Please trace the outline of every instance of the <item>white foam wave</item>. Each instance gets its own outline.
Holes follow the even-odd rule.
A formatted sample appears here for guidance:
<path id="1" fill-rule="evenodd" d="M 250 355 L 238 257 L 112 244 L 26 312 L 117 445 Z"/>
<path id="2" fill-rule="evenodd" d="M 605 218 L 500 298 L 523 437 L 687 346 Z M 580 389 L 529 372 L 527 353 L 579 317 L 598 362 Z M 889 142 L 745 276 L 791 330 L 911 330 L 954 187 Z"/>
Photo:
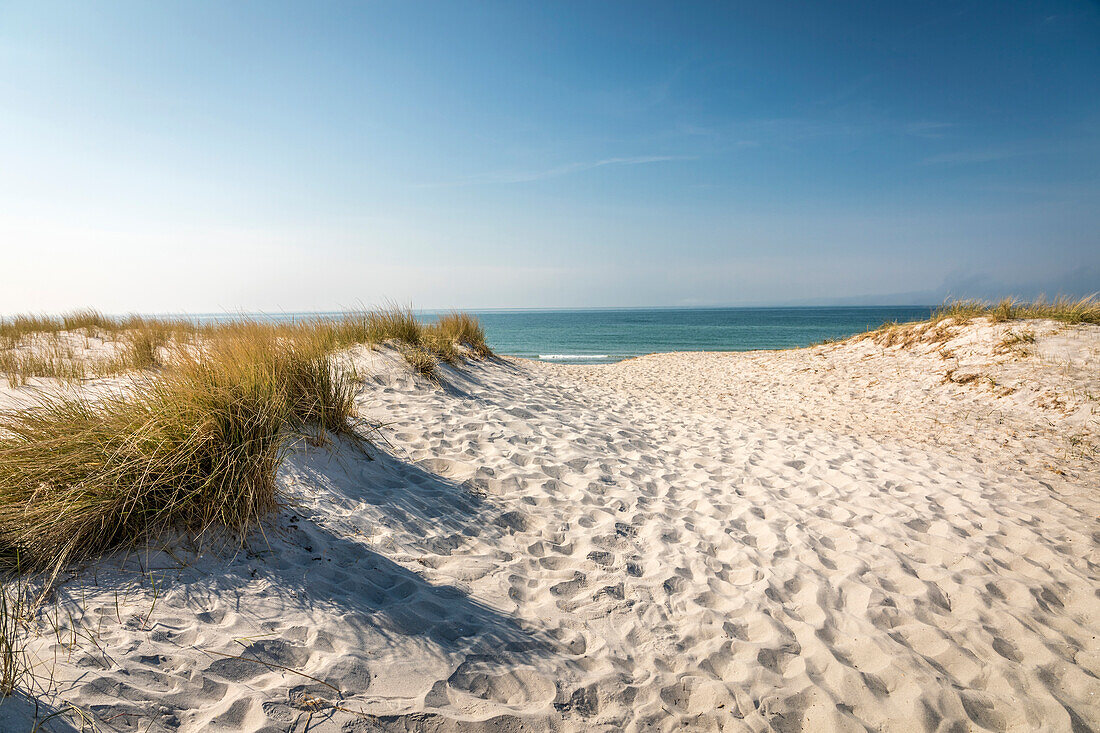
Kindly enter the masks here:
<path id="1" fill-rule="evenodd" d="M 612 357 L 605 354 L 601 355 L 585 354 L 540 354 L 538 358 L 542 360 L 586 360 L 607 359 Z"/>

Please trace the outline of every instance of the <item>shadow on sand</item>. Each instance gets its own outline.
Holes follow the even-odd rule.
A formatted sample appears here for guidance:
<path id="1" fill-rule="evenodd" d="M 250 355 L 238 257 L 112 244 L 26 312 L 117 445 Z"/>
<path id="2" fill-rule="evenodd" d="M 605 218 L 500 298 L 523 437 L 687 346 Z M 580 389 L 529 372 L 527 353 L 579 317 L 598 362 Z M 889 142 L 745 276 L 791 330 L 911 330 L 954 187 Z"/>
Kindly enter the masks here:
<path id="1" fill-rule="evenodd" d="M 144 647 L 140 659 L 134 649 L 93 649 L 75 664 L 90 668 L 69 687 L 100 703 L 87 706 L 98 721 L 112 721 L 107 730 L 175 729 L 185 720 L 189 706 L 203 705 L 203 690 L 226 681 L 247 683 L 261 675 L 281 670 L 290 699 L 306 690 L 310 696 L 342 698 L 362 693 L 370 684 L 369 668 L 380 657 L 403 657 L 442 670 L 441 678 L 477 697 L 497 678 L 505 678 L 550 657 L 571 656 L 551 634 L 476 599 L 458 585 L 435 583 L 375 550 L 392 551 L 396 558 L 416 563 L 420 546 L 426 558 L 448 558 L 469 536 L 503 536 L 512 515 L 464 484 L 375 449 L 371 461 L 349 446 L 340 444 L 291 456 L 294 482 L 308 487 L 242 550 L 184 554 L 178 549 L 113 556 L 97 564 L 95 575 L 84 571 L 56 587 L 57 600 L 62 607 L 78 607 L 111 620 L 115 612 L 90 606 L 142 586 L 148 599 L 148 577 L 155 577 L 159 601 L 150 620 L 121 617 L 120 621 L 131 630 L 139 620 L 174 673 L 173 686 L 185 671 L 193 692 L 165 695 L 160 682 L 145 684 L 130 672 L 153 652 Z M 230 615 L 254 617 L 250 623 L 267 633 L 227 648 L 229 633 L 216 628 Z M 372 546 L 371 524 L 380 519 L 409 539 L 401 548 Z M 323 615 L 334 622 L 304 629 L 301 621 Z M 222 647 L 189 646 L 195 638 L 217 639 Z"/>

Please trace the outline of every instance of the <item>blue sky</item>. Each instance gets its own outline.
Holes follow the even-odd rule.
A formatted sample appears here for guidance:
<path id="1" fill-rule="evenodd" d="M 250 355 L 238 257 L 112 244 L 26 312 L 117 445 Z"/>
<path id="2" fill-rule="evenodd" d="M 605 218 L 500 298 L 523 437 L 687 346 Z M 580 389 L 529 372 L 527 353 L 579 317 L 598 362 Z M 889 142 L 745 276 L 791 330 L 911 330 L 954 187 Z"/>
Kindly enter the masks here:
<path id="1" fill-rule="evenodd" d="M 1100 288 L 1100 12 L 1094 2 L 594 3 L 590 2 L 56 3 L 0 2 L 0 312 L 96 306 L 108 312 L 326 309 L 391 299 L 427 308 L 934 302 L 946 295 L 1089 293 Z"/>

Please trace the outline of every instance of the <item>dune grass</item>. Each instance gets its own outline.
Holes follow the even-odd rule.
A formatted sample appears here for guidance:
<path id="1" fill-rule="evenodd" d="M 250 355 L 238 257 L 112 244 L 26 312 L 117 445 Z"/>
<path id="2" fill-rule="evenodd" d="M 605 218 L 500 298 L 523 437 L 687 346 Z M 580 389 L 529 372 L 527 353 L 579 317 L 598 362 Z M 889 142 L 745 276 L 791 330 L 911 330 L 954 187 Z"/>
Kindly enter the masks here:
<path id="1" fill-rule="evenodd" d="M 904 323 L 894 322 L 887 323 L 878 328 L 856 336 L 856 340 L 870 339 L 884 347 L 897 346 L 907 348 L 919 344 L 934 344 L 946 342 L 952 337 L 954 327 L 964 325 L 978 318 L 984 318 L 994 323 L 1042 319 L 1052 320 L 1068 324 L 1100 324 L 1100 299 L 1097 295 L 1074 299 L 1059 297 L 1050 302 L 1042 298 L 1032 301 L 1024 301 L 1008 297 L 995 302 L 978 300 L 958 300 L 946 302 L 934 311 L 929 320 Z"/>
<path id="2" fill-rule="evenodd" d="M 275 475 L 290 443 L 304 436 L 317 445 L 334 433 L 362 443 L 367 441 L 355 416 L 356 379 L 336 358 L 338 349 L 357 343 L 396 345 L 417 374 L 433 376 L 439 359 L 456 360 L 460 354 L 490 355 L 478 322 L 465 314 L 450 314 L 431 326 L 419 323 L 409 309 L 392 308 L 339 318 L 275 324 L 242 320 L 202 327 L 137 318 L 111 320 L 90 310 L 58 318 L 21 316 L 4 322 L 5 334 L 23 342 L 73 329 L 96 329 L 114 336 L 123 346 L 109 365 L 83 363 L 54 343 L 57 364 L 27 363 L 9 367 L 10 360 L 38 358 L 28 349 L 0 351 L 0 365 L 15 386 L 26 372 L 58 374 L 71 367 L 73 378 L 135 370 L 131 379 L 112 391 L 42 394 L 30 408 L 0 414 L 0 568 L 55 572 L 69 562 L 143 541 L 166 531 L 186 530 L 200 535 L 213 526 L 225 528 L 241 537 L 278 503 Z"/>
<path id="3" fill-rule="evenodd" d="M 201 330 L 198 326 L 184 321 L 149 319 L 136 316 L 121 318 L 108 318 L 93 310 L 81 310 L 59 316 L 20 315 L 0 320 L 0 375 L 6 378 L 10 386 L 24 386 L 31 377 L 56 379 L 67 384 L 78 383 L 87 378 L 110 376 L 137 369 L 146 369 L 161 366 L 160 350 L 191 339 Z M 105 347 L 93 354 L 88 353 L 89 339 L 99 339 Z"/>
<path id="4" fill-rule="evenodd" d="M 241 531 L 275 506 L 274 476 L 284 445 L 280 430 L 286 408 L 265 364 L 226 369 L 221 366 L 183 371 L 166 381 L 141 385 L 134 393 L 95 400 L 66 397 L 45 398 L 36 407 L 6 416 L 0 422 L 4 437 L 0 447 L 0 562 L 38 570 L 49 570 L 176 526 L 200 531 L 215 522 Z"/>
<path id="5" fill-rule="evenodd" d="M 64 330 L 64 321 L 47 315 L 22 314 L 7 318 L 0 319 L 0 337 L 6 340 L 9 346 L 13 346 L 22 339 L 33 334 L 55 333 Z"/>
<path id="6" fill-rule="evenodd" d="M 62 330 L 71 331 L 82 329 L 87 329 L 99 331 L 112 331 L 115 325 L 113 320 L 106 317 L 95 309 L 80 309 L 63 315 L 59 318 Z"/>
<path id="7" fill-rule="evenodd" d="M 324 332 L 335 347 L 344 347 L 356 344 L 379 345 L 389 343 L 396 344 L 413 371 L 425 376 L 434 376 L 438 362 L 454 364 L 466 353 L 479 358 L 491 356 L 492 352 L 486 341 L 484 331 L 477 319 L 465 313 L 454 312 L 443 315 L 436 322 L 425 324 L 420 322 L 409 307 L 390 305 L 381 309 L 348 314 L 338 319 L 306 322 L 302 327 Z"/>
<path id="8" fill-rule="evenodd" d="M 457 344 L 467 349 L 476 356 L 482 358 L 491 356 L 492 352 L 487 343 L 484 330 L 476 318 L 466 313 L 458 312 L 451 312 L 442 316 L 434 323 L 426 327 L 430 339 L 437 343 Z"/>
<path id="9" fill-rule="evenodd" d="M 370 442 L 356 413 L 357 379 L 335 353 L 354 344 L 394 344 L 417 373 L 433 379 L 439 359 L 454 363 L 463 355 L 490 356 L 480 324 L 465 314 L 451 314 L 430 325 L 421 324 L 409 309 L 390 309 L 280 325 L 242 320 L 208 326 L 141 318 L 111 319 L 89 310 L 58 317 L 26 316 L 0 321 L 0 374 L 17 388 L 31 376 L 50 376 L 71 384 L 89 377 L 130 372 L 132 377 L 112 390 L 42 393 L 30 408 L 0 413 L 0 663 L 0 701 L 33 681 L 21 626 L 30 602 L 23 572 L 47 572 L 40 600 L 65 565 L 176 532 L 243 539 L 280 504 L 276 474 L 291 445 L 302 438 L 316 446 L 334 433 L 364 447 Z M 112 355 L 83 358 L 72 335 L 117 341 Z"/>
<path id="10" fill-rule="evenodd" d="M 259 323 L 245 319 L 203 325 L 180 319 L 160 319 L 137 316 L 109 317 L 87 308 L 59 316 L 21 315 L 0 319 L 0 373 L 11 386 L 24 386 L 31 377 L 53 378 L 72 385 L 88 378 L 116 375 L 131 371 L 163 367 L 164 358 L 179 345 L 204 343 L 228 333 L 250 329 Z M 481 358 L 493 355 L 478 320 L 468 314 L 456 312 L 446 314 L 433 323 L 421 323 L 410 308 L 392 304 L 378 309 L 352 312 L 333 318 L 313 318 L 300 321 L 264 325 L 284 339 L 312 342 L 332 351 L 358 344 L 374 346 L 390 344 L 399 348 L 414 372 L 433 377 L 438 362 L 453 364 L 466 355 Z M 89 339 L 101 339 L 101 355 L 92 357 L 78 353 L 81 338 L 86 348 Z"/>
<path id="11" fill-rule="evenodd" d="M 192 333 L 202 330 L 202 326 L 184 319 L 150 318 L 134 315 L 119 317 L 106 316 L 93 309 L 80 309 L 57 316 L 38 314 L 20 314 L 0 319 L 0 336 L 10 347 L 31 336 L 67 332 L 80 332 L 86 335 L 102 338 L 117 337 L 121 334 L 149 329 L 171 333 Z"/>
<path id="12" fill-rule="evenodd" d="M 26 385 L 30 377 L 50 377 L 69 384 L 78 382 L 88 377 L 90 362 L 67 356 L 54 349 L 45 349 L 34 352 L 19 352 L 12 350 L 0 351 L 0 375 L 4 376 L 11 387 L 20 387 Z"/>
<path id="13" fill-rule="evenodd" d="M 434 378 L 436 374 L 438 364 L 438 360 L 434 352 L 420 346 L 405 345 L 401 347 L 401 352 L 407 363 L 414 372 L 422 376 L 429 378 Z"/>
<path id="14" fill-rule="evenodd" d="M 366 343 L 377 344 L 392 340 L 411 345 L 419 345 L 423 337 L 424 326 L 415 317 L 411 309 L 406 307 L 389 306 L 385 308 L 364 313 L 359 315 L 366 327 Z"/>
<path id="15" fill-rule="evenodd" d="M 0 349 L 0 375 L 6 378 L 11 387 L 25 386 L 30 378 L 52 378 L 66 384 L 76 384 L 87 378 L 117 375 L 128 371 L 153 368 L 161 365 L 160 349 L 169 347 L 168 337 L 155 330 L 144 330 L 127 333 L 121 338 L 119 347 L 110 354 L 102 356 L 90 356 L 78 352 L 79 347 L 71 343 L 48 339 L 43 343 L 37 343 L 19 348 Z"/>
<path id="16" fill-rule="evenodd" d="M 1014 353 L 1019 356 L 1027 356 L 1029 353 L 1028 346 L 1036 342 L 1036 337 L 1033 331 L 1014 331 L 1005 335 L 994 348 L 994 354 Z"/>
<path id="17" fill-rule="evenodd" d="M 1032 301 L 1024 301 L 1013 298 L 1005 298 L 995 302 L 976 300 L 961 300 L 949 301 L 941 306 L 933 313 L 932 320 L 939 321 L 950 318 L 957 323 L 964 323 L 979 317 L 985 317 L 994 322 L 1001 322 L 1017 320 L 1046 319 L 1072 324 L 1088 323 L 1093 324 L 1100 324 L 1100 298 L 1096 293 L 1087 297 L 1075 299 L 1059 297 L 1050 302 L 1043 298 Z"/>
<path id="18" fill-rule="evenodd" d="M 274 329 L 257 326 L 222 334 L 197 354 L 180 356 L 169 370 L 153 379 L 135 380 L 126 390 L 98 396 L 46 395 L 32 408 L 0 415 L 0 564 L 45 571 L 175 528 L 201 533 L 213 524 L 243 533 L 276 506 L 275 474 L 291 438 L 308 430 L 354 435 L 354 392 L 350 378 L 335 367 L 332 354 L 313 343 L 281 339 Z"/>

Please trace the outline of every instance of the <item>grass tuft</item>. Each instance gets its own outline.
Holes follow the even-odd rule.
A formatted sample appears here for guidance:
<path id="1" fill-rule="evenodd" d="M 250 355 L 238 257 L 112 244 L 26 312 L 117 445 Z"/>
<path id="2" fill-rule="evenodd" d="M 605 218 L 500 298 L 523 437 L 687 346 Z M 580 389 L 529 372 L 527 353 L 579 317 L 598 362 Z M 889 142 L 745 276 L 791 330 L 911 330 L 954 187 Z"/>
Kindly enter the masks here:
<path id="1" fill-rule="evenodd" d="M 122 366 L 134 369 L 145 369 L 161 366 L 160 349 L 168 346 L 170 338 L 170 331 L 161 327 L 154 326 L 126 331 L 126 348 Z"/>
<path id="2" fill-rule="evenodd" d="M 57 317 L 41 315 L 20 315 L 0 320 L 0 373 L 13 388 L 25 385 L 30 377 L 54 378 L 72 384 L 87 378 L 116 375 L 135 370 L 164 368 L 166 359 L 186 345 L 202 345 L 231 334 L 251 331 L 261 324 L 246 319 L 203 325 L 184 320 L 145 318 L 140 316 L 108 317 L 87 308 Z M 410 363 L 421 374 L 434 374 L 438 361 L 455 364 L 464 357 L 485 357 L 493 355 L 479 321 L 469 314 L 454 312 L 443 315 L 434 323 L 422 324 L 410 307 L 390 305 L 376 310 L 352 312 L 337 318 L 317 318 L 290 323 L 262 326 L 282 339 L 309 343 L 329 352 L 357 344 L 378 345 L 389 343 L 412 355 Z M 100 338 L 106 355 L 91 357 L 79 355 L 73 347 L 81 337 L 87 350 L 90 338 Z"/>
<path id="3" fill-rule="evenodd" d="M 1005 298 L 995 302 L 970 299 L 949 301 L 933 312 L 932 321 L 938 321 L 950 318 L 956 323 L 964 323 L 979 317 L 985 317 L 994 322 L 1034 319 L 1048 319 L 1073 324 L 1087 323 L 1100 324 L 1100 298 L 1097 293 L 1083 298 L 1075 299 L 1060 296 L 1051 302 L 1043 298 L 1028 302 L 1012 298 Z"/>
<path id="4" fill-rule="evenodd" d="M 81 329 L 93 329 L 100 332 L 112 330 L 113 323 L 95 309 L 81 309 L 62 315 L 60 321 L 62 330 L 69 331 L 75 331 Z"/>
<path id="5" fill-rule="evenodd" d="M 404 346 L 402 349 L 402 354 L 405 360 L 415 373 L 425 377 L 432 378 L 435 376 L 438 362 L 436 356 L 431 352 L 426 349 L 419 346 Z"/>
<path id="6" fill-rule="evenodd" d="M 994 354 L 1003 354 L 1012 352 L 1019 356 L 1026 356 L 1030 353 L 1026 346 L 1036 343 L 1036 337 L 1034 332 L 1028 331 L 1012 332 L 1005 335 L 993 349 Z"/>
<path id="7" fill-rule="evenodd" d="M 7 380 L 10 387 L 24 386 L 30 377 L 52 377 L 66 384 L 77 383 L 86 377 L 90 368 L 95 372 L 98 367 L 98 362 L 93 363 L 77 358 L 70 349 L 64 349 L 56 343 L 38 350 L 10 350 L 0 351 L 0 372 Z"/>
<path id="8" fill-rule="evenodd" d="M 189 323 L 138 318 L 113 319 L 85 310 L 59 318 L 20 316 L 0 323 L 4 336 L 30 345 L 0 350 L 0 368 L 14 387 L 39 374 L 72 380 L 151 368 L 114 392 L 43 394 L 31 408 L 0 414 L 0 567 L 55 571 L 68 563 L 142 541 L 161 532 L 183 529 L 201 534 L 214 524 L 243 534 L 277 505 L 275 474 L 292 438 L 303 435 L 320 442 L 330 433 L 365 442 L 355 417 L 357 384 L 353 373 L 337 364 L 336 350 L 355 343 L 395 343 L 415 373 L 434 378 L 439 360 L 455 362 L 464 354 L 491 355 L 479 323 L 467 314 L 452 313 L 425 327 L 409 308 L 394 308 L 289 324 L 265 324 L 244 320 L 201 327 Z M 58 333 L 92 329 L 115 338 L 122 344 L 113 357 L 82 360 Z"/>
<path id="9" fill-rule="evenodd" d="M 167 372 L 153 379 L 136 380 L 126 391 L 99 397 L 58 395 L 41 397 L 33 408 L 0 415 L 0 561 L 13 566 L 17 559 L 28 569 L 47 570 L 167 531 L 180 528 L 201 533 L 214 524 L 243 533 L 277 505 L 275 475 L 292 434 L 309 427 L 353 435 L 354 391 L 350 379 L 335 368 L 332 355 L 315 344 L 281 339 L 274 329 L 257 326 L 225 333 L 197 353 L 181 355 Z"/>
<path id="10" fill-rule="evenodd" d="M 423 325 L 418 321 L 410 308 L 392 305 L 385 308 L 360 314 L 358 318 L 362 325 L 364 337 L 362 343 L 379 344 L 389 341 L 395 341 L 412 346 L 420 346 L 423 336 Z"/>
<path id="11" fill-rule="evenodd" d="M 477 319 L 469 314 L 458 312 L 451 312 L 440 317 L 435 323 L 428 327 L 438 340 L 460 345 L 473 353 L 477 357 L 485 357 L 492 356 L 492 352 L 486 341 L 484 330 Z"/>
<path id="12" fill-rule="evenodd" d="M 36 408 L 3 417 L 0 426 L 8 435 L 0 447 L 0 561 L 11 562 L 20 555 L 30 569 L 49 569 L 123 545 L 133 543 L 153 533 L 178 526 L 201 530 L 215 522 L 241 530 L 275 505 L 273 476 L 283 448 L 280 432 L 283 404 L 262 374 L 229 374 L 212 368 L 186 376 L 177 376 L 169 383 L 144 386 L 131 395 L 93 403 L 86 399 L 59 397 L 44 399 Z"/>
<path id="13" fill-rule="evenodd" d="M 906 348 L 919 344 L 934 344 L 946 342 L 953 336 L 953 328 L 964 325 L 977 318 L 985 318 L 994 323 L 1023 320 L 1047 319 L 1069 324 L 1100 324 L 1100 298 L 1095 294 L 1084 298 L 1074 299 L 1060 297 L 1050 302 L 1042 298 L 1029 302 L 1008 298 L 995 302 L 976 300 L 961 300 L 949 301 L 935 310 L 928 321 L 905 323 L 891 322 L 871 331 L 855 336 L 856 340 L 871 339 L 876 343 L 885 347 L 898 346 Z"/>
<path id="14" fill-rule="evenodd" d="M 22 314 L 8 318 L 0 319 L 0 335 L 11 345 L 15 345 L 31 334 L 44 333 L 54 333 L 63 329 L 63 322 L 53 317 L 43 315 L 27 314 Z"/>

